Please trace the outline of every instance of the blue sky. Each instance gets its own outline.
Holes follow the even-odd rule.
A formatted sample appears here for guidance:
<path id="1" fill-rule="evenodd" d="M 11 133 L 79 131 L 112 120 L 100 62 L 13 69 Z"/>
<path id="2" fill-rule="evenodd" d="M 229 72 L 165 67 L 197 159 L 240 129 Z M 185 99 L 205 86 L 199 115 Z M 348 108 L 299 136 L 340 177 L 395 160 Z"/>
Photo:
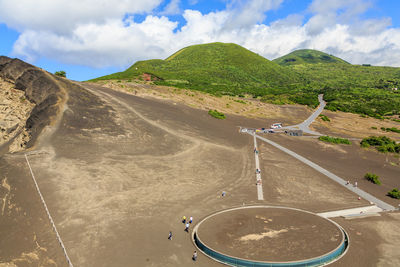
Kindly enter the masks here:
<path id="1" fill-rule="evenodd" d="M 69 79 L 84 80 L 124 70 L 136 61 L 154 58 L 165 58 L 177 50 L 190 45 L 220 41 L 237 43 L 271 60 L 297 49 L 307 48 L 320 50 L 340 57 L 354 64 L 368 64 L 400 67 L 400 5 L 398 0 L 220 0 L 213 1 L 197 0 L 134 0 L 130 1 L 118 0 L 88 0 L 84 1 L 72 0 L 0 0 L 0 54 L 21 59 L 50 71 L 65 70 Z"/>

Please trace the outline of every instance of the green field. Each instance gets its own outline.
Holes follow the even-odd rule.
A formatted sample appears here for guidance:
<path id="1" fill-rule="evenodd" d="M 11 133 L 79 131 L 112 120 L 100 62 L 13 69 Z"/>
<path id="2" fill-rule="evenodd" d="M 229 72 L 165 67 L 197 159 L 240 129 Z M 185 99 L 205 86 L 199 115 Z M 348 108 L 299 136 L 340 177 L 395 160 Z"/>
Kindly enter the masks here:
<path id="1" fill-rule="evenodd" d="M 291 104 L 295 103 L 307 105 L 314 107 L 318 105 L 317 95 L 323 92 L 327 105 L 325 109 L 356 113 L 378 118 L 400 114 L 400 91 L 394 89 L 400 86 L 400 68 L 352 65 L 341 59 L 325 53 L 314 50 L 298 50 L 280 58 L 270 61 L 236 44 L 212 43 L 201 45 L 196 45 L 184 48 L 164 60 L 158 59 L 137 62 L 125 71 L 97 78 L 92 81 L 115 79 L 119 80 L 144 79 L 143 74 L 150 76 L 155 84 L 198 90 L 217 95 L 241 95 L 248 94 L 254 97 L 261 97 L 262 101 L 275 104 Z"/>

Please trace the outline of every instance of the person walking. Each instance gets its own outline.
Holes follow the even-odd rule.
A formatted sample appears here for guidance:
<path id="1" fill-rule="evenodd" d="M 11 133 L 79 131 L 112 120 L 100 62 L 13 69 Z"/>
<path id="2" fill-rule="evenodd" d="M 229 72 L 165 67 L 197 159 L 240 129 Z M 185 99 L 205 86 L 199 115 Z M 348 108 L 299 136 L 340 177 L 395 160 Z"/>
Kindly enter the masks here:
<path id="1" fill-rule="evenodd" d="M 182 223 L 186 223 L 186 216 L 183 216 L 182 219 Z"/>
<path id="2" fill-rule="evenodd" d="M 171 240 L 172 240 L 172 232 L 170 230 L 169 233 L 168 239 Z"/>
<path id="3" fill-rule="evenodd" d="M 193 261 L 196 261 L 197 259 L 197 251 L 194 251 L 192 258 Z"/>
<path id="4" fill-rule="evenodd" d="M 190 225 L 188 221 L 185 226 L 185 231 L 188 232 L 189 232 L 189 229 Z"/>
<path id="5" fill-rule="evenodd" d="M 356 181 L 354 184 L 354 185 L 356 188 L 358 184 L 357 183 Z"/>
<path id="6" fill-rule="evenodd" d="M 193 221 L 193 219 L 192 215 L 189 219 L 189 220 L 190 225 Z"/>

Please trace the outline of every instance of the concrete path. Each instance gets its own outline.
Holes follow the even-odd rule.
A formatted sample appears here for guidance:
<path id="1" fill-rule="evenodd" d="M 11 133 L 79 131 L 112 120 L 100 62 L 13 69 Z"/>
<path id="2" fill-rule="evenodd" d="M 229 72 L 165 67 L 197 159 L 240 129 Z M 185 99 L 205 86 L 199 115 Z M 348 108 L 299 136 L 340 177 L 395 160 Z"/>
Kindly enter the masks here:
<path id="1" fill-rule="evenodd" d="M 261 174 L 260 172 L 256 172 L 256 178 L 257 192 L 258 200 L 264 200 L 263 193 L 262 185 Z M 256 170 L 260 170 L 259 159 L 258 153 L 254 152 L 255 156 L 255 160 Z M 257 152 L 258 150 L 256 136 L 257 135 L 253 134 L 254 138 L 254 147 Z"/>
<path id="2" fill-rule="evenodd" d="M 320 103 L 319 107 L 303 122 L 299 124 L 290 126 L 283 127 L 280 129 L 287 130 L 301 130 L 305 133 L 311 134 L 314 135 L 321 135 L 320 133 L 310 130 L 309 127 L 314 120 L 320 115 L 326 105 L 326 103 L 323 99 L 323 95 L 321 93 L 318 97 L 318 99 Z"/>
<path id="3" fill-rule="evenodd" d="M 396 208 L 380 200 L 368 193 L 350 184 L 346 186 L 346 181 L 343 179 L 307 159 L 292 151 L 272 141 L 254 134 L 252 134 L 256 137 L 265 142 L 294 157 L 319 172 L 323 174 L 334 181 L 363 198 L 376 205 L 383 210 L 392 211 Z"/>
<path id="4" fill-rule="evenodd" d="M 383 210 L 375 205 L 370 206 L 356 208 L 348 209 L 334 211 L 321 213 L 316 214 L 318 215 L 325 218 L 329 218 L 343 216 L 361 216 L 375 214 L 379 212 L 384 211 Z"/>

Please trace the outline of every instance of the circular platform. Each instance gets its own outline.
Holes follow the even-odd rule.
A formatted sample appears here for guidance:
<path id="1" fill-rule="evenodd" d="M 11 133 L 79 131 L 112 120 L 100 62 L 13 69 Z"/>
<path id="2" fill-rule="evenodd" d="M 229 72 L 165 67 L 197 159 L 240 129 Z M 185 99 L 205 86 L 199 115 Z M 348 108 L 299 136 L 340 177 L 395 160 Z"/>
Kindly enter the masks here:
<path id="1" fill-rule="evenodd" d="M 205 218 L 196 225 L 192 234 L 193 240 L 197 247 L 207 255 L 218 261 L 235 266 L 314 266 L 329 262 L 340 256 L 346 250 L 348 241 L 346 234 L 341 227 L 332 221 L 306 211 L 284 207 L 262 206 L 249 206 L 230 209 L 215 213 Z"/>

